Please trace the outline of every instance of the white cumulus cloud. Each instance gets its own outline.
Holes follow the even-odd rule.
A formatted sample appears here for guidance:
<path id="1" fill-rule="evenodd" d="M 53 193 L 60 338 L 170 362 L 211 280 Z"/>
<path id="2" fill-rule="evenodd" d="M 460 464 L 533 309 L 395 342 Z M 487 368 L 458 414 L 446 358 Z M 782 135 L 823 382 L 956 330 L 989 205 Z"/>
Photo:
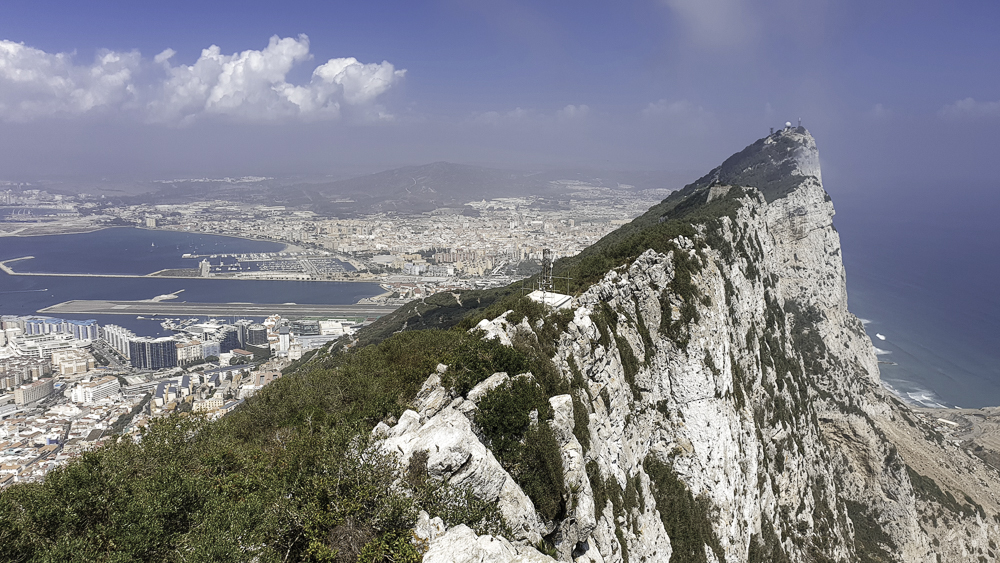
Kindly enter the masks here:
<path id="1" fill-rule="evenodd" d="M 981 117 L 990 117 L 988 118 L 1000 117 L 1000 101 L 981 102 L 969 97 L 944 106 L 940 111 L 941 115 L 951 118 Z"/>
<path id="2" fill-rule="evenodd" d="M 104 109 L 121 110 L 144 121 L 171 124 L 186 124 L 206 116 L 221 116 L 240 121 L 313 120 L 337 118 L 344 107 L 357 106 L 359 113 L 384 119 L 390 115 L 375 104 L 376 99 L 404 77 L 406 70 L 398 70 L 389 62 L 363 63 L 354 58 L 333 58 L 315 67 L 307 84 L 294 84 L 286 80 L 292 69 L 311 60 L 308 36 L 302 35 L 295 38 L 272 37 L 264 49 L 225 54 L 215 45 L 205 48 L 193 64 L 174 64 L 175 50 L 167 49 L 148 61 L 135 51 L 127 53 L 101 51 L 92 65 L 76 65 L 70 53 L 51 54 L 19 43 L 0 41 L 0 120 L 25 121 L 42 117 L 79 115 Z M 138 75 L 153 77 L 141 83 L 135 82 Z M 150 72 L 138 73 L 139 68 L 146 68 Z"/>
<path id="3" fill-rule="evenodd" d="M 105 50 L 98 52 L 93 63 L 86 65 L 74 65 L 71 54 L 64 53 L 52 54 L 13 41 L 0 40 L 0 119 L 10 121 L 26 121 L 41 117 L 57 115 L 77 115 L 97 110 L 120 106 L 134 97 L 133 76 L 140 63 L 141 56 L 135 51 L 124 53 Z"/>

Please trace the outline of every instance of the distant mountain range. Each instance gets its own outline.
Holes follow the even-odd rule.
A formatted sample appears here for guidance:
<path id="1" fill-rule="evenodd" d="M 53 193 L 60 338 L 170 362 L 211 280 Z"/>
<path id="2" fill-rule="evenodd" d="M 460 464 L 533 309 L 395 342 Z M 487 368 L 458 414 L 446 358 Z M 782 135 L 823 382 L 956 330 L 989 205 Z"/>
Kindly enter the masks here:
<path id="1" fill-rule="evenodd" d="M 402 167 L 355 177 L 326 181 L 279 178 L 240 178 L 238 182 L 230 178 L 211 179 L 206 178 L 160 181 L 125 187 L 117 184 L 103 191 L 99 186 L 75 187 L 66 193 L 101 193 L 126 203 L 183 203 L 215 198 L 248 203 L 283 205 L 311 210 L 321 215 L 347 217 L 370 212 L 424 212 L 443 207 L 459 207 L 471 201 L 504 197 L 535 196 L 562 198 L 581 189 L 604 188 L 618 190 L 676 189 L 695 178 L 694 174 L 659 171 L 619 171 L 572 169 L 533 171 L 494 168 L 444 162 Z"/>
<path id="2" fill-rule="evenodd" d="M 557 198 L 586 187 L 621 189 L 629 190 L 680 187 L 684 179 L 672 173 L 561 170 L 534 172 L 499 169 L 444 162 L 436 162 L 430 164 L 398 168 L 363 176 L 321 184 L 301 184 L 284 188 L 283 194 L 291 204 L 303 204 L 307 199 L 315 211 L 322 214 L 349 214 L 363 210 L 421 212 L 443 207 L 456 207 L 475 200 L 534 195 Z"/>

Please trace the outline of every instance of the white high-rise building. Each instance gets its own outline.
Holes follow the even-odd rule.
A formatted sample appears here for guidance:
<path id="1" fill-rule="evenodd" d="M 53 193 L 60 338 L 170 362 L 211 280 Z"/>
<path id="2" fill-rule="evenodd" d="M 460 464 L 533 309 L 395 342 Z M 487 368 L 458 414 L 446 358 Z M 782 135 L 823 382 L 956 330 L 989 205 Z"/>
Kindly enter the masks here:
<path id="1" fill-rule="evenodd" d="M 78 384 L 71 390 L 71 401 L 78 403 L 93 403 L 116 396 L 120 389 L 120 384 L 117 378 L 113 376 L 107 376 L 92 381 Z"/>
<path id="2" fill-rule="evenodd" d="M 133 332 L 123 327 L 116 325 L 107 325 L 102 328 L 104 340 L 115 350 L 122 354 L 126 359 L 130 359 L 130 350 L 129 343 L 138 337 Z"/>
<path id="3" fill-rule="evenodd" d="M 78 349 L 66 349 L 52 352 L 51 360 L 54 369 L 62 376 L 72 375 L 85 373 L 95 367 L 95 360 L 89 353 L 84 350 Z"/>
<path id="4" fill-rule="evenodd" d="M 51 378 L 46 378 L 29 384 L 23 385 L 17 388 L 14 393 L 15 403 L 21 405 L 31 403 L 48 396 L 54 391 L 54 380 Z"/>
<path id="5" fill-rule="evenodd" d="M 287 354 L 290 344 L 290 338 L 291 336 L 289 327 L 280 327 L 278 331 L 279 339 L 279 354 Z"/>

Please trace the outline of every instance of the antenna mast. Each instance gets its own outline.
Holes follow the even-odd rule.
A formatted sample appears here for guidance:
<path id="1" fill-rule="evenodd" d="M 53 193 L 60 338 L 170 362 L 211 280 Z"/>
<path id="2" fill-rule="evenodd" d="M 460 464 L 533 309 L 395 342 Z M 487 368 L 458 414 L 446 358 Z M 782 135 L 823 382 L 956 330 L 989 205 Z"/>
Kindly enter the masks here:
<path id="1" fill-rule="evenodd" d="M 544 292 L 552 292 L 553 272 L 553 266 L 552 253 L 551 249 L 543 248 L 542 269 L 539 279 L 539 289 Z"/>

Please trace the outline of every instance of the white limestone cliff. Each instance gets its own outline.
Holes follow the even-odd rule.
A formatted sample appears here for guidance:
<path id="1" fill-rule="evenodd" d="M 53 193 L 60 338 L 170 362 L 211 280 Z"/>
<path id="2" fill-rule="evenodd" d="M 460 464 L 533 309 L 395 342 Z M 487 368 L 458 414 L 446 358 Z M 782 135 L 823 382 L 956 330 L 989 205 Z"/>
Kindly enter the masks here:
<path id="1" fill-rule="evenodd" d="M 464 526 L 424 534 L 428 544 L 425 561 L 551 561 L 533 548 L 544 540 L 552 544 L 559 560 L 585 562 L 668 561 L 681 544 L 665 523 L 676 515 L 657 503 L 674 479 L 704 511 L 718 545 L 702 545 L 696 559 L 707 561 L 885 561 L 916 562 L 997 560 L 1000 531 L 1000 475 L 956 446 L 938 440 L 881 387 L 874 350 L 858 319 L 849 312 L 839 238 L 833 226 L 833 205 L 823 189 L 814 139 L 802 128 L 775 133 L 773 143 L 784 143 L 798 183 L 792 191 L 769 201 L 757 189 L 718 189 L 724 175 L 713 171 L 714 185 L 689 190 L 687 198 L 734 198 L 734 214 L 702 227 L 693 238 L 676 237 L 666 254 L 648 250 L 624 268 L 616 269 L 574 299 L 573 317 L 559 337 L 553 362 L 568 382 L 577 368 L 583 380 L 568 394 L 551 397 L 551 426 L 559 444 L 565 484 L 565 515 L 559 522 L 543 522 L 530 499 L 496 459 L 474 428 L 475 406 L 486 393 L 510 378 L 496 373 L 462 398 L 442 386 L 439 374 L 430 375 L 413 406 L 393 427 L 379 426 L 387 448 L 398 453 L 405 464 L 414 451 L 428 451 L 428 473 L 497 504 L 514 533 L 510 539 L 480 536 Z M 534 328 L 508 315 L 481 322 L 477 329 L 507 345 Z M 680 256 L 696 264 L 692 292 L 683 296 L 674 286 Z M 587 409 L 589 438 L 586 448 L 574 431 L 574 397 Z M 640 366 L 631 374 L 625 358 L 635 358 Z M 668 467 L 674 477 L 653 471 L 650 467 Z M 720 237 L 706 245 L 712 227 Z M 932 487 L 923 476 L 937 476 Z M 616 338 L 601 337 L 610 329 Z"/>

